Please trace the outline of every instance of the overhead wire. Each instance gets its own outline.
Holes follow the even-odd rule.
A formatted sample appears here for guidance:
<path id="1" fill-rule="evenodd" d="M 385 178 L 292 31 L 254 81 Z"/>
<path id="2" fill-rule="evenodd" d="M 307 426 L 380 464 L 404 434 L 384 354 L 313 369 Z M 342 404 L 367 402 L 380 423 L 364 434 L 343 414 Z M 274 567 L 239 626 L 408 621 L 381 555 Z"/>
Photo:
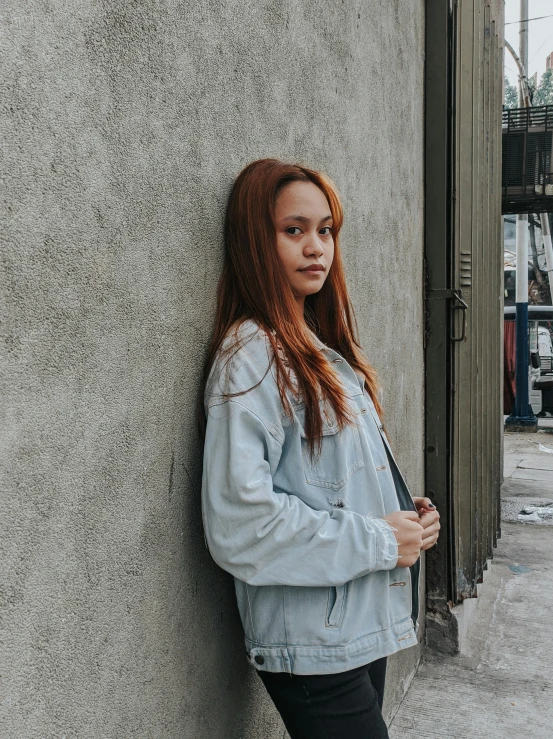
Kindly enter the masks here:
<path id="1" fill-rule="evenodd" d="M 551 40 L 550 38 L 546 38 L 545 40 L 540 46 L 530 59 L 530 61 L 532 61 L 540 50 L 541 50 L 546 43 L 551 42 Z"/>
<path id="2" fill-rule="evenodd" d="M 509 22 L 504 24 L 505 26 L 507 25 L 518 24 L 532 21 L 542 19 L 553 17 L 553 14 L 533 18 L 529 18 L 521 20 Z"/>

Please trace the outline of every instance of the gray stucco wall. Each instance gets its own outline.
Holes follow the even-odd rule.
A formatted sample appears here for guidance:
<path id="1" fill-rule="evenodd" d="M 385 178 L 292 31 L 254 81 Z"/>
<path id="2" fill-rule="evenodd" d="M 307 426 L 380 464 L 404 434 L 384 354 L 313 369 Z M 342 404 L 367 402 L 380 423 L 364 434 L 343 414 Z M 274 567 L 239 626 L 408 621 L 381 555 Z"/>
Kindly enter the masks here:
<path id="1" fill-rule="evenodd" d="M 201 453 L 193 418 L 200 374 L 214 309 L 214 292 L 220 270 L 223 208 L 231 181 L 245 163 L 264 155 L 296 159 L 327 170 L 342 192 L 346 214 L 343 249 L 363 344 L 383 377 L 388 429 L 413 492 L 422 491 L 423 367 L 422 326 L 423 0 L 236 2 L 156 0 L 4 1 L 1 43 L 3 148 L 2 265 L 5 300 L 2 309 L 2 404 L 6 419 L 0 431 L 2 475 L 0 624 L 1 736 L 7 739 L 80 738 L 247 739 L 283 736 L 281 725 L 245 658 L 230 578 L 213 564 L 204 546 L 199 501 Z M 412 649 L 391 662 L 387 709 L 391 711 L 418 656 Z"/>

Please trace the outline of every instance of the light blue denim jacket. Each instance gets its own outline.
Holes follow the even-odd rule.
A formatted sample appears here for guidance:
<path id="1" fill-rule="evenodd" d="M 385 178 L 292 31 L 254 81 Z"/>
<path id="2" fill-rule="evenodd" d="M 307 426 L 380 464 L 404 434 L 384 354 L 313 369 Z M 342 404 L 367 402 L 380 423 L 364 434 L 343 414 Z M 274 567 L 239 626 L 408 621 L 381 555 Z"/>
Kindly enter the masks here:
<path id="1" fill-rule="evenodd" d="M 246 650 L 251 663 L 258 669 L 299 674 L 337 673 L 355 668 L 417 643 L 411 614 L 416 611 L 409 568 L 397 567 L 397 544 L 392 530 L 382 517 L 401 508 L 415 508 L 405 483 L 395 463 L 373 404 L 357 374 L 339 354 L 318 342 L 337 372 L 356 416 L 356 423 L 339 430 L 332 413 L 327 410 L 320 456 L 311 460 L 304 432 L 304 405 L 292 397 L 293 417 L 287 416 L 280 400 L 266 335 L 253 321 L 244 322 L 239 332 L 244 344 L 230 359 L 220 352 L 208 379 L 205 397 L 207 420 L 203 468 L 202 511 L 207 545 L 216 563 L 234 576 L 238 606 L 245 633 Z M 230 398 L 225 395 L 250 389 L 247 393 Z M 401 495 L 409 502 L 400 506 Z"/>

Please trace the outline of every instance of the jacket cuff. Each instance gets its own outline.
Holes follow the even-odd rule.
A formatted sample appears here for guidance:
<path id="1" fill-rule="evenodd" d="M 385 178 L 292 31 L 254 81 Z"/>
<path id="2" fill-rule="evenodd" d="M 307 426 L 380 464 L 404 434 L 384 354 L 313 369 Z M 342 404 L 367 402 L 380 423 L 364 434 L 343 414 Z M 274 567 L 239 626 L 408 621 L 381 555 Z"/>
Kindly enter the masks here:
<path id="1" fill-rule="evenodd" d="M 376 550 L 376 557 L 377 565 L 376 569 L 381 570 L 389 570 L 393 569 L 397 566 L 398 558 L 398 544 L 391 526 L 384 519 L 371 518 L 371 523 L 374 527 L 377 533 Z"/>

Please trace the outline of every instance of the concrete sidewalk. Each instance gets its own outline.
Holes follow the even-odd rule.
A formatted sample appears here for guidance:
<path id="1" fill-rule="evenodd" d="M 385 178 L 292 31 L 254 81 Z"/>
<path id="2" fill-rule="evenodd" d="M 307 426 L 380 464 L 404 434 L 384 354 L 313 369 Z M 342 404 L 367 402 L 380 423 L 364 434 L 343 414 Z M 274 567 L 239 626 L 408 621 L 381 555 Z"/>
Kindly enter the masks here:
<path id="1" fill-rule="evenodd" d="M 444 657 L 427 653 L 390 727 L 390 739 L 476 739 L 502 739 L 520 737 L 540 739 L 553 739 L 553 531 L 547 503 L 553 503 L 553 436 L 544 430 L 534 434 L 507 434 L 505 438 L 505 479 L 502 503 L 502 536 L 481 590 L 469 627 L 462 654 L 454 657 Z"/>
<path id="2" fill-rule="evenodd" d="M 505 434 L 505 445 L 504 482 L 502 490 L 502 521 L 538 523 L 553 526 L 553 433 L 545 433 L 545 429 L 535 434 Z M 540 423 L 540 428 L 549 421 L 544 419 Z"/>

